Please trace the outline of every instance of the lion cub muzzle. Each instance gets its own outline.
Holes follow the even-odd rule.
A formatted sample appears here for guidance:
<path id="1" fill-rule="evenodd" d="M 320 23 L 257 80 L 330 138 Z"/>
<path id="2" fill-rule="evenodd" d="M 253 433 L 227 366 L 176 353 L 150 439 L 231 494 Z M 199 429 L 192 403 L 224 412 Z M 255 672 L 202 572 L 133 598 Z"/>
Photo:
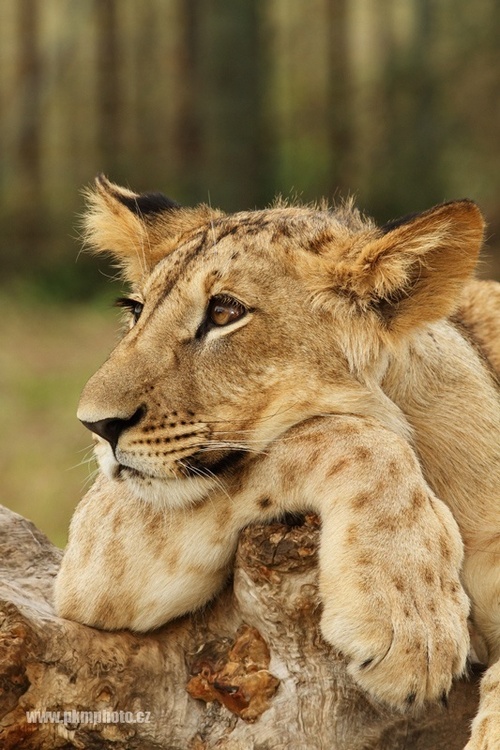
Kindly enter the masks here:
<path id="1" fill-rule="evenodd" d="M 111 446 L 114 453 L 116 448 L 119 438 L 123 431 L 138 424 L 146 412 L 146 408 L 141 406 L 128 418 L 121 418 L 111 417 L 92 422 L 80 420 L 85 427 L 108 442 Z"/>

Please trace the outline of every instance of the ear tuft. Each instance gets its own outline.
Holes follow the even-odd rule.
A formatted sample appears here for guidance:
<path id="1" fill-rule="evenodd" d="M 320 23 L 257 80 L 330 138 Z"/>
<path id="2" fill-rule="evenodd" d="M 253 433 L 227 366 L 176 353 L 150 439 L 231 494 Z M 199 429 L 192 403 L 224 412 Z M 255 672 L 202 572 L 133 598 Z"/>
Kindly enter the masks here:
<path id="1" fill-rule="evenodd" d="M 484 220 L 476 204 L 467 199 L 443 204 L 422 213 L 389 223 L 359 248 L 348 254 L 329 271 L 330 285 L 353 301 L 360 310 L 370 310 L 376 313 L 384 331 L 392 335 L 404 334 L 413 329 L 451 314 L 458 305 L 462 287 L 473 274 L 483 239 Z"/>
<path id="2" fill-rule="evenodd" d="M 485 222 L 477 205 L 469 199 L 442 204 L 418 215 L 386 225 L 383 234 L 366 245 L 355 260 L 352 277 L 354 290 L 361 298 L 369 296 L 388 328 L 395 332 L 403 333 L 413 328 L 451 314 L 458 304 L 462 287 L 473 274 L 482 242 Z"/>
<path id="3" fill-rule="evenodd" d="M 124 271 L 124 275 L 131 281 L 137 281 L 149 272 L 158 259 L 151 251 L 153 229 L 152 222 L 160 213 L 178 210 L 180 206 L 160 193 L 151 193 L 139 194 L 112 183 L 105 175 L 101 174 L 95 178 L 94 187 L 85 191 L 87 202 L 87 211 L 83 219 L 84 237 L 87 246 L 97 253 L 104 252 L 112 254 Z"/>
<path id="4" fill-rule="evenodd" d="M 94 187 L 84 191 L 87 205 L 87 210 L 83 218 L 84 238 L 87 246 L 97 253 L 104 252 L 113 254 L 120 263 L 137 252 L 136 247 L 146 240 L 146 230 L 136 213 L 130 211 L 126 204 L 139 198 L 138 194 L 114 184 L 101 174 L 95 180 Z"/>
<path id="5" fill-rule="evenodd" d="M 215 222 L 223 213 L 203 204 L 193 208 L 182 208 L 175 202 L 160 193 L 149 193 L 139 194 L 114 184 L 101 174 L 95 179 L 94 186 L 85 191 L 87 202 L 87 211 L 83 218 L 84 238 L 88 247 L 97 253 L 104 252 L 111 254 L 123 270 L 124 277 L 133 284 L 139 284 L 159 262 L 176 249 L 183 237 Z"/>
<path id="6" fill-rule="evenodd" d="M 114 198 L 131 211 L 139 216 L 146 216 L 150 214 L 155 214 L 180 208 L 181 205 L 159 192 L 149 192 L 138 194 L 130 190 L 112 183 L 102 172 L 95 177 L 95 187 L 97 192 L 105 198 L 106 196 Z"/>

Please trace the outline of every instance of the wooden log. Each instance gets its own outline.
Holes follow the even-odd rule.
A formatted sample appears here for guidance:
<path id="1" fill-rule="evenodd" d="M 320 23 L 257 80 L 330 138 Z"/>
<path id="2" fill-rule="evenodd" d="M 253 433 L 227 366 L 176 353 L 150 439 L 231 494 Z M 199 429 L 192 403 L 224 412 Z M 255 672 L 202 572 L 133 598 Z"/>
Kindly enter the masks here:
<path id="1" fill-rule="evenodd" d="M 103 632 L 56 617 L 51 603 L 52 585 L 62 555 L 31 522 L 0 506 L 0 747 L 5 750 L 50 748 L 173 750 L 439 750 L 459 750 L 466 742 L 469 723 L 477 708 L 477 675 L 454 685 L 447 708 L 434 706 L 416 715 L 402 715 L 375 702 L 359 690 L 346 671 L 344 659 L 322 640 L 318 627 L 320 605 L 316 587 L 317 517 L 307 516 L 299 525 L 277 524 L 249 528 L 241 535 L 233 579 L 209 606 L 147 635 Z"/>

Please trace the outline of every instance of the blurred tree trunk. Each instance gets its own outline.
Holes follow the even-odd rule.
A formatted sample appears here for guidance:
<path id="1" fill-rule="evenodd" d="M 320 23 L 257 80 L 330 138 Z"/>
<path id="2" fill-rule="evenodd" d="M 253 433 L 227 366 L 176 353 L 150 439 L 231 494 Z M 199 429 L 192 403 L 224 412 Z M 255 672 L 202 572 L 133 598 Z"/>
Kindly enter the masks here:
<path id="1" fill-rule="evenodd" d="M 20 170 L 27 194 L 32 198 L 39 193 L 41 180 L 40 145 L 40 130 L 41 104 L 40 100 L 41 90 L 41 62 L 39 52 L 38 13 L 38 3 L 31 0 L 18 0 L 20 50 L 19 55 L 19 73 L 20 87 L 23 92 L 22 109 L 20 121 L 21 125 L 18 142 Z"/>
<path id="2" fill-rule="evenodd" d="M 443 144 L 443 129 L 440 93 L 435 73 L 436 60 L 435 55 L 435 36 L 434 32 L 436 7 L 432 0 L 418 0 L 414 5 L 414 32 L 410 43 L 408 65 L 402 87 L 406 87 L 413 81 L 415 85 L 415 93 L 406 126 L 412 123 L 414 128 L 414 137 L 408 145 L 408 167 L 403 166 L 403 170 L 415 190 L 415 206 L 417 210 L 442 201 L 445 195 L 441 166 Z M 425 194 L 425 201 L 423 206 L 420 196 Z"/>
<path id="3" fill-rule="evenodd" d="M 465 744 L 469 723 L 477 705 L 476 680 L 458 683 L 453 689 L 448 710 L 430 708 L 420 716 L 406 716 L 389 711 L 360 692 L 347 674 L 342 657 L 323 642 L 318 631 L 319 604 L 316 585 L 317 519 L 310 515 L 300 527 L 277 524 L 247 529 L 242 535 L 236 560 L 234 580 L 205 611 L 186 617 L 148 635 L 102 632 L 55 617 L 51 603 L 52 582 L 58 568 L 61 555 L 30 522 L 0 506 L 0 745 L 3 750 L 69 750 L 73 748 L 131 750 L 385 750 L 460 750 Z M 29 722 L 27 711 L 60 712 L 59 721 Z M 105 712 L 95 722 L 72 712 Z"/>
<path id="4" fill-rule="evenodd" d="M 407 213 L 409 204 L 415 210 L 422 210 L 446 197 L 441 168 L 444 115 L 435 71 L 436 65 L 435 24 L 438 6 L 430 0 L 413 0 L 406 5 L 404 18 L 397 14 L 400 9 L 396 0 L 380 0 L 373 21 L 375 43 L 374 66 L 377 72 L 373 89 L 374 94 L 370 116 L 373 133 L 372 142 L 371 173 L 368 177 L 368 199 L 376 216 L 387 220 L 388 205 L 392 211 L 392 218 Z M 400 41 L 404 32 L 405 42 Z"/>
<path id="5" fill-rule="evenodd" d="M 329 85 L 328 89 L 329 111 L 328 127 L 330 136 L 330 146 L 332 153 L 332 168 L 330 193 L 334 194 L 338 189 L 344 197 L 352 190 L 355 183 L 352 172 L 353 124 L 354 115 L 352 109 L 352 74 L 349 56 L 348 4 L 346 0 L 327 0 L 326 11 L 326 22 L 328 30 L 328 55 Z"/>
<path id="6" fill-rule="evenodd" d="M 117 0 L 95 0 L 97 59 L 97 133 L 102 171 L 111 173 L 118 161 L 121 150 L 121 91 L 118 10 Z"/>
<path id="7" fill-rule="evenodd" d="M 250 208 L 260 203 L 261 174 L 263 170 L 261 155 L 261 92 L 259 18 L 260 3 L 253 0 L 234 0 L 230 4 L 223 0 L 202 0 L 197 5 L 200 31 L 198 67 L 200 118 L 202 124 L 204 149 L 202 157 L 203 179 L 205 187 L 210 194 L 204 196 L 228 210 Z"/>
<path id="8" fill-rule="evenodd" d="M 16 7 L 19 45 L 17 84 L 20 94 L 20 108 L 18 126 L 16 172 L 14 178 L 14 190 L 17 182 L 18 190 L 15 221 L 21 251 L 23 255 L 30 250 L 34 238 L 40 235 L 42 227 L 43 207 L 41 151 L 41 125 L 42 61 L 40 53 L 39 12 L 40 8 L 39 3 L 32 0 L 18 0 Z"/>
<path id="9" fill-rule="evenodd" d="M 177 0 L 177 40 L 173 64 L 174 69 L 173 82 L 174 97 L 176 102 L 173 130 L 172 157 L 173 176 L 181 191 L 178 200 L 193 200 L 200 189 L 199 181 L 202 150 L 201 143 L 202 133 L 200 107 L 200 66 L 199 43 L 200 34 L 199 21 L 199 0 Z M 206 200 L 206 195 L 201 195 L 200 200 Z"/>

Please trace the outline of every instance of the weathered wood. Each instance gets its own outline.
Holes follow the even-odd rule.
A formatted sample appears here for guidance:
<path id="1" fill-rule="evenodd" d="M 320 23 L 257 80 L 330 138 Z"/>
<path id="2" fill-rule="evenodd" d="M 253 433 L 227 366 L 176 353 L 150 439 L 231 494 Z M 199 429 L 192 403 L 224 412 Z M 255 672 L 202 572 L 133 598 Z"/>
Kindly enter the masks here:
<path id="1" fill-rule="evenodd" d="M 205 611 L 181 619 L 150 635 L 102 632 L 55 617 L 51 603 L 51 587 L 62 554 L 28 521 L 4 508 L 0 511 L 0 747 L 6 749 L 107 748 L 153 750 L 376 750 L 457 750 L 465 745 L 469 724 L 477 705 L 477 677 L 455 685 L 447 709 L 434 707 L 417 717 L 401 716 L 369 700 L 348 677 L 342 657 L 323 642 L 318 631 L 319 602 L 316 591 L 317 518 L 310 516 L 299 526 L 276 524 L 248 529 L 242 534 L 236 561 L 234 580 Z M 90 724 L 87 717 L 68 714 L 64 722 L 62 711 L 143 712 L 150 721 L 130 724 L 125 713 L 104 717 L 122 721 Z M 61 711 L 60 723 L 28 723 L 26 711 Z M 209 703 L 191 696 L 210 698 Z"/>

